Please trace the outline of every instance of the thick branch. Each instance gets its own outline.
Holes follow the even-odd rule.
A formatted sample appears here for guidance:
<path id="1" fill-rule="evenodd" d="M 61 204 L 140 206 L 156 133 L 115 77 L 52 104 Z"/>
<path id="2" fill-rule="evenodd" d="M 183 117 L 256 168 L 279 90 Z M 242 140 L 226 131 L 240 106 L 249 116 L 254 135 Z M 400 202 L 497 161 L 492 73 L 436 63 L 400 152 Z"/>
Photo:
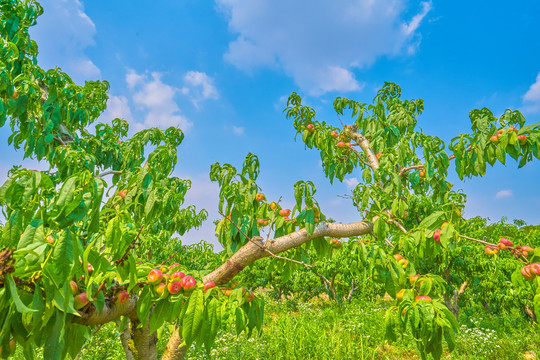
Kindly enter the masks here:
<path id="1" fill-rule="evenodd" d="M 347 224 L 331 223 L 320 222 L 315 228 L 313 235 L 310 236 L 305 229 L 302 229 L 281 237 L 267 241 L 263 244 L 271 253 L 276 254 L 298 247 L 315 238 L 329 236 L 338 238 L 356 236 L 367 234 L 372 231 L 373 225 L 368 222 L 359 222 Z M 212 281 L 218 285 L 226 283 L 247 266 L 256 260 L 267 257 L 271 255 L 262 248 L 252 242 L 249 242 L 241 248 L 228 260 L 217 269 L 203 278 L 204 282 Z"/>
<path id="2" fill-rule="evenodd" d="M 131 339 L 130 332 L 129 319 L 128 321 L 123 329 L 120 329 L 121 333 L 120 334 L 120 338 L 123 349 L 126 356 L 126 360 L 135 360 L 133 356 L 133 354 L 129 347 L 130 339 Z M 121 323 L 117 320 L 117 324 Z"/>
<path id="3" fill-rule="evenodd" d="M 173 333 L 170 337 L 165 350 L 161 359 L 162 360 L 174 360 L 183 359 L 188 349 L 186 345 L 180 346 L 182 344 L 183 340 L 179 334 L 179 330 L 176 326 Z"/>
<path id="4" fill-rule="evenodd" d="M 314 266 L 296 260 L 276 255 L 267 248 L 266 247 L 263 242 L 263 238 L 259 236 L 251 238 L 243 232 L 237 224 L 232 221 L 229 217 L 225 217 L 224 213 L 219 212 L 222 216 L 228 220 L 232 225 L 236 227 L 239 232 L 249 241 L 253 243 L 260 248 L 266 252 L 271 256 L 275 258 L 296 263 L 300 265 L 302 265 L 308 269 L 312 268 Z"/>
<path id="5" fill-rule="evenodd" d="M 377 170 L 379 167 L 379 162 L 375 154 L 369 145 L 369 140 L 362 135 L 363 134 L 358 133 L 351 128 L 346 128 L 344 132 L 347 136 L 355 141 L 362 149 L 369 162 L 370 167 L 374 170 Z"/>
<path id="6" fill-rule="evenodd" d="M 107 302 L 100 313 L 94 306 L 90 307 L 88 311 L 78 311 L 81 316 L 78 323 L 82 325 L 96 325 L 103 324 L 114 321 L 122 316 L 126 316 L 131 319 L 137 319 L 137 312 L 136 310 L 138 297 L 131 297 L 126 304 L 118 304 Z"/>
<path id="7" fill-rule="evenodd" d="M 129 347 L 131 352 L 137 360 L 157 360 L 157 347 L 156 345 L 158 341 L 157 332 L 150 333 L 150 321 L 146 321 L 146 325 L 140 326 L 140 322 L 137 320 L 132 320 L 130 323 L 130 335 L 133 342 Z"/>

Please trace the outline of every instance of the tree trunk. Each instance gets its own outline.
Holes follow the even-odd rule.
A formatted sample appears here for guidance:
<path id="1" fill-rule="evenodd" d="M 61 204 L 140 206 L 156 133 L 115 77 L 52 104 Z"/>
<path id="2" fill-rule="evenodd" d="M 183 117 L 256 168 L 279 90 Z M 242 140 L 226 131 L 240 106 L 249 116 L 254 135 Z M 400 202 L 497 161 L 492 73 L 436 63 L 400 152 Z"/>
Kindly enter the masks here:
<path id="1" fill-rule="evenodd" d="M 129 347 L 131 338 L 129 324 L 130 324 L 129 319 L 128 321 L 123 329 L 120 329 L 121 332 L 120 337 L 121 343 L 126 356 L 126 360 L 135 360 L 133 354 L 130 349 Z M 118 325 L 121 322 L 117 322 Z"/>
<path id="2" fill-rule="evenodd" d="M 162 360 L 179 360 L 184 359 L 188 349 L 185 344 L 181 346 L 183 339 L 179 335 L 178 328 L 175 327 L 175 331 L 171 336 L 168 343 L 165 351 L 161 359 Z"/>
<path id="3" fill-rule="evenodd" d="M 354 280 L 351 280 L 351 286 L 350 291 L 347 297 L 344 297 L 344 300 L 348 302 L 350 304 L 354 292 L 357 288 L 355 287 Z"/>
<path id="4" fill-rule="evenodd" d="M 149 321 L 142 327 L 138 327 L 141 323 L 137 320 L 130 319 L 130 332 L 131 340 L 128 340 L 128 347 L 132 355 L 135 360 L 157 360 L 157 344 L 158 340 L 156 332 L 150 334 Z"/>
<path id="5" fill-rule="evenodd" d="M 444 293 L 444 297 L 445 303 L 448 309 L 452 312 L 456 319 L 457 320 L 459 320 L 459 312 L 458 299 L 460 295 L 464 292 L 467 285 L 467 281 L 465 281 L 461 286 L 459 290 L 454 290 L 452 296 L 450 297 L 445 294 Z"/>
<path id="6" fill-rule="evenodd" d="M 526 305 L 525 306 L 525 311 L 527 315 L 528 315 L 532 322 L 537 322 L 537 320 L 536 316 L 534 312 L 530 307 L 528 304 Z"/>

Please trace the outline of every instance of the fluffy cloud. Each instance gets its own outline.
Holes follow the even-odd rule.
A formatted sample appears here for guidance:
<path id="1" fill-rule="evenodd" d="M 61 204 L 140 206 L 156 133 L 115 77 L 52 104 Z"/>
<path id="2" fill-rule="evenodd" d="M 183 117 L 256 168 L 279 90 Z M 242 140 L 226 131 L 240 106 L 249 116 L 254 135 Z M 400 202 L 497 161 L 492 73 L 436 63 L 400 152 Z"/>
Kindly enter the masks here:
<path id="1" fill-rule="evenodd" d="M 133 71 L 129 71 L 126 77 L 126 81 L 131 89 L 135 92 L 133 96 L 133 102 L 135 106 L 145 113 L 144 118 L 143 127 L 155 127 L 166 128 L 172 126 L 178 126 L 184 131 L 189 130 L 193 124 L 185 117 L 180 114 L 180 109 L 174 99 L 174 96 L 181 90 L 165 83 L 161 79 L 161 74 L 154 72 L 150 76 L 137 74 Z M 141 126 L 136 126 L 137 130 Z"/>
<path id="2" fill-rule="evenodd" d="M 243 135 L 245 130 L 244 127 L 242 127 L 232 126 L 232 128 L 233 132 L 237 135 Z"/>
<path id="3" fill-rule="evenodd" d="M 198 103 L 203 100 L 210 99 L 215 99 L 219 98 L 219 94 L 217 90 L 213 84 L 213 79 L 203 72 L 195 71 L 189 71 L 185 74 L 184 79 L 186 86 L 182 89 L 182 93 L 189 96 L 196 107 L 198 107 Z"/>
<path id="4" fill-rule="evenodd" d="M 536 78 L 536 82 L 532 84 L 528 90 L 523 96 L 523 100 L 525 104 L 524 111 L 529 113 L 536 112 L 540 111 L 540 72 Z"/>
<path id="5" fill-rule="evenodd" d="M 344 181 L 345 184 L 349 190 L 353 190 L 359 183 L 358 179 L 355 177 L 351 178 L 345 178 Z"/>
<path id="6" fill-rule="evenodd" d="M 422 2 L 420 11 L 408 21 L 403 17 L 407 9 L 405 0 L 336 0 L 331 2 L 300 0 L 292 2 L 284 0 L 257 0 L 251 1 L 229 0 L 216 0 L 219 8 L 227 18 L 231 32 L 238 34 L 237 38 L 229 44 L 225 59 L 240 69 L 247 71 L 257 67 L 269 67 L 283 71 L 294 79 L 301 88 L 315 95 L 331 91 L 352 91 L 361 89 L 363 84 L 355 79 L 352 69 L 368 66 L 381 56 L 399 54 L 403 52 L 413 53 L 420 42 L 420 36 L 416 33 L 422 21 L 431 8 L 431 2 Z"/>
<path id="7" fill-rule="evenodd" d="M 496 199 L 500 199 L 509 197 L 513 196 L 513 194 L 512 190 L 508 189 L 506 190 L 502 190 L 496 193 L 495 198 Z"/>
<path id="8" fill-rule="evenodd" d="M 123 96 L 116 96 L 110 95 L 107 104 L 107 108 L 105 112 L 100 116 L 99 121 L 105 123 L 111 123 L 113 119 L 118 118 L 123 119 L 129 122 L 133 122 L 133 118 L 127 97 Z"/>
<path id="9" fill-rule="evenodd" d="M 39 53 L 38 58 L 40 65 L 44 68 L 61 67 L 76 83 L 83 84 L 85 80 L 95 80 L 100 78 L 100 69 L 83 53 L 87 47 L 94 45 L 94 37 L 96 29 L 94 24 L 84 11 L 84 7 L 79 0 L 42 0 L 40 2 L 44 9 L 44 14 L 39 18 L 36 26 L 30 28 L 31 36 L 39 45 Z"/>

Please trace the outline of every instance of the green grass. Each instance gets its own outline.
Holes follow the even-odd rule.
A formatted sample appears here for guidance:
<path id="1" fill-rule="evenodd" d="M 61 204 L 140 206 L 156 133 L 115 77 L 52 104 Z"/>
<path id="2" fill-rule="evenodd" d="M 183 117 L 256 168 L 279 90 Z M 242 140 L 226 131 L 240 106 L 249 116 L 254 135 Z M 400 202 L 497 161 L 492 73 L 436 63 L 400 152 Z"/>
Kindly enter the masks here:
<path id="1" fill-rule="evenodd" d="M 357 300 L 340 307 L 331 303 L 296 302 L 288 300 L 277 302 L 267 298 L 266 318 L 262 335 L 248 339 L 244 333 L 237 338 L 233 331 L 221 333 L 209 357 L 203 349 L 190 349 L 188 359 L 319 359 L 420 359 L 411 337 L 407 335 L 397 343 L 390 344 L 384 340 L 384 312 L 390 304 L 383 301 L 370 302 Z M 451 359 L 538 359 L 540 339 L 540 327 L 526 321 L 521 314 L 508 314 L 504 316 L 489 316 L 480 308 L 470 316 L 461 316 L 463 324 L 458 335 L 456 350 L 450 354 L 447 350 L 442 358 Z"/>
<path id="2" fill-rule="evenodd" d="M 266 296 L 265 321 L 262 334 L 248 338 L 244 333 L 237 337 L 233 329 L 220 332 L 216 340 L 215 348 L 208 355 L 204 348 L 190 348 L 187 359 L 244 360 L 269 359 L 420 359 L 411 339 L 407 334 L 398 343 L 390 344 L 384 340 L 384 312 L 391 302 L 381 301 L 367 301 L 355 299 L 352 303 L 341 306 L 319 299 L 309 302 L 290 300 L 276 301 Z M 512 313 L 499 316 L 487 315 L 483 307 L 463 310 L 460 319 L 462 325 L 457 340 L 456 349 L 451 354 L 446 351 L 442 357 L 446 359 L 524 359 L 531 360 L 540 358 L 540 327 L 527 321 L 521 313 Z M 82 360 L 111 359 L 125 359 L 115 324 L 109 324 L 102 327 L 88 343 L 77 358 Z M 166 341 L 162 340 L 157 344 L 160 354 L 164 349 Z M 15 359 L 23 359 L 21 355 Z"/>

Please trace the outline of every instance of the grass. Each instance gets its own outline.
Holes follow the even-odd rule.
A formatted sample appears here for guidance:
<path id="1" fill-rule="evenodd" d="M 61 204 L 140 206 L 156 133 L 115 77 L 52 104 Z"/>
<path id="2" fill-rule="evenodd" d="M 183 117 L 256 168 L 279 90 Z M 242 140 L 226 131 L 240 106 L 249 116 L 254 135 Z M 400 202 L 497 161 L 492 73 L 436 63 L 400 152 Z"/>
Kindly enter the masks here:
<path id="1" fill-rule="evenodd" d="M 244 360 L 271 359 L 305 360 L 314 359 L 420 359 L 411 339 L 407 334 L 398 343 L 390 344 L 385 341 L 384 312 L 391 303 L 380 300 L 370 301 L 355 299 L 352 303 L 341 306 L 318 298 L 308 302 L 288 299 L 277 301 L 266 296 L 265 321 L 262 334 L 248 338 L 244 333 L 237 337 L 233 329 L 223 331 L 218 335 L 214 349 L 208 355 L 204 348 L 190 348 L 186 359 Z M 482 307 L 463 310 L 460 318 L 461 328 L 457 338 L 456 349 L 450 354 L 447 350 L 443 355 L 443 359 L 508 359 L 515 360 L 520 359 L 533 360 L 540 358 L 540 327 L 529 322 L 518 312 L 498 316 L 488 315 Z M 82 360 L 111 359 L 125 359 L 115 324 L 109 324 L 102 327 L 88 343 L 77 358 Z M 158 348 L 161 353 L 166 345 L 165 339 L 158 342 Z M 21 355 L 15 359 L 24 359 Z"/>
<path id="2" fill-rule="evenodd" d="M 278 301 L 267 299 L 266 319 L 262 335 L 248 339 L 244 333 L 236 337 L 233 331 L 223 332 L 218 336 L 215 347 L 208 356 L 203 349 L 191 348 L 188 354 L 188 359 L 228 359 L 233 360 L 280 359 L 420 359 L 412 339 L 407 335 L 398 343 L 390 344 L 385 341 L 384 312 L 390 304 L 384 301 L 364 301 L 358 300 L 341 307 L 328 302 L 297 302 L 290 300 Z M 540 327 L 525 320 L 521 314 L 507 314 L 503 316 L 488 316 L 482 308 L 476 308 L 472 316 L 462 316 L 461 320 L 463 324 L 458 335 L 456 349 L 450 354 L 447 350 L 442 356 L 446 359 L 538 359 L 540 339 Z"/>

